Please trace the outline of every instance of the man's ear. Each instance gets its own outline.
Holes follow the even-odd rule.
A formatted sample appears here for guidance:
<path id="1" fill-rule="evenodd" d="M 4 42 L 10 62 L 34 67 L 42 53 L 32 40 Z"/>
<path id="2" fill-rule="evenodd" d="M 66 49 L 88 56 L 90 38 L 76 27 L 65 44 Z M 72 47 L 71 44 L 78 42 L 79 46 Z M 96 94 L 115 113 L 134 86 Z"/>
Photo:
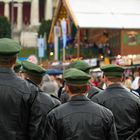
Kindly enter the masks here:
<path id="1" fill-rule="evenodd" d="M 122 83 L 125 79 L 125 76 L 123 74 L 122 77 L 121 76 L 120 80 Z"/>
<path id="2" fill-rule="evenodd" d="M 14 67 L 16 64 L 17 56 L 14 56 L 11 60 L 11 62 L 10 62 L 13 68 L 14 68 Z"/>

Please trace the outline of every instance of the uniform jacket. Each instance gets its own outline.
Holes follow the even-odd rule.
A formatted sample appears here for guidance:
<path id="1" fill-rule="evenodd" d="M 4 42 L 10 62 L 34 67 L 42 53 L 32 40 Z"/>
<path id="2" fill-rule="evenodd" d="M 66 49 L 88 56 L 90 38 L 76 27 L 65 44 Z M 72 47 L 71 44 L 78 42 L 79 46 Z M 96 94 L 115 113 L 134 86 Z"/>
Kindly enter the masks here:
<path id="1" fill-rule="evenodd" d="M 42 138 L 44 135 L 45 123 L 46 125 L 45 121 L 46 123 L 46 115 L 54 108 L 60 105 L 62 103 L 56 98 L 58 97 L 56 97 L 52 95 L 52 96 L 41 90 L 38 85 L 37 85 L 32 81 L 30 79 L 26 79 L 28 82 L 32 84 L 37 88 L 38 92 L 38 97 L 37 97 L 40 104 L 40 107 L 42 115 L 41 123 L 40 123 L 39 127 L 38 131 L 39 130 L 36 134 L 36 140 L 42 140 Z"/>
<path id="2" fill-rule="evenodd" d="M 49 94 L 41 90 L 39 86 L 31 80 L 30 79 L 26 79 L 29 83 L 35 86 L 38 91 L 38 99 L 40 103 L 43 116 L 44 115 L 45 115 L 54 108 L 60 105 L 61 103 L 58 98 L 53 95 L 49 95 Z"/>
<path id="3" fill-rule="evenodd" d="M 102 91 L 102 90 L 94 86 L 91 86 L 91 87 L 87 92 L 86 94 L 89 99 L 90 99 L 97 94 Z M 66 92 L 62 90 L 61 92 L 60 99 L 62 104 L 67 102 L 69 100 L 69 96 Z"/>
<path id="4" fill-rule="evenodd" d="M 38 127 L 41 121 L 41 115 L 40 104 L 37 98 L 38 97 L 38 93 L 35 87 L 27 82 L 16 76 L 12 69 L 6 68 L 0 68 L 0 140 L 34 140 L 36 135 L 37 130 L 38 132 Z"/>
<path id="5" fill-rule="evenodd" d="M 92 101 L 104 106 L 111 110 L 114 116 L 116 124 L 117 132 L 118 132 L 119 140 L 126 140 L 126 138 L 130 136 L 136 129 L 140 127 L 140 101 L 139 97 L 135 96 L 120 84 L 111 84 L 107 89 L 100 93 L 94 96 L 93 95 Z"/>
<path id="6" fill-rule="evenodd" d="M 102 91 L 100 88 L 94 86 L 90 86 L 92 87 L 87 91 L 88 98 L 90 99 L 97 94 Z"/>
<path id="7" fill-rule="evenodd" d="M 64 104 L 54 109 L 48 114 L 47 118 L 46 133 L 45 140 L 117 140 L 116 131 L 112 113 L 107 109 L 91 101 L 86 97 L 82 95 L 78 96 L 76 96 L 71 98 L 71 100 Z"/>

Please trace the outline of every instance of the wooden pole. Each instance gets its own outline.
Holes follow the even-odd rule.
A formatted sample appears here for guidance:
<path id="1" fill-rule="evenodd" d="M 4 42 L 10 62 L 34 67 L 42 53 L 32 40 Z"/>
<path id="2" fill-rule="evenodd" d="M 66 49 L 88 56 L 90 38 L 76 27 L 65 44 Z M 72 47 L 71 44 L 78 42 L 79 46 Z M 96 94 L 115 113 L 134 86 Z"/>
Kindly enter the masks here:
<path id="1" fill-rule="evenodd" d="M 14 0 L 12 0 L 11 5 L 11 37 L 13 40 L 13 36 L 14 24 Z"/>
<path id="2" fill-rule="evenodd" d="M 77 51 L 77 58 L 81 57 L 80 56 L 80 29 L 78 29 L 78 39 L 77 44 L 78 42 Z"/>

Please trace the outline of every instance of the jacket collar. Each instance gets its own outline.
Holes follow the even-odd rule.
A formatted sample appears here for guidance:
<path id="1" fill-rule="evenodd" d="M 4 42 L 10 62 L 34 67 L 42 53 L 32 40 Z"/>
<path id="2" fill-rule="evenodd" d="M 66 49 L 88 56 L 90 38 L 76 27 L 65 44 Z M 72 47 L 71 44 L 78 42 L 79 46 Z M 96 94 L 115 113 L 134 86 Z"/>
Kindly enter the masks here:
<path id="1" fill-rule="evenodd" d="M 77 96 L 73 96 L 68 100 L 71 101 L 89 101 L 91 99 L 89 99 L 84 95 L 75 95 Z"/>
<path id="2" fill-rule="evenodd" d="M 3 76 L 6 80 L 6 77 L 8 78 L 9 80 L 9 76 L 8 75 L 10 75 L 15 77 L 16 75 L 13 69 L 11 68 L 0 67 L 0 77 L 3 78 Z M 5 77 L 5 73 L 7 75 L 7 76 L 6 75 Z"/>
<path id="3" fill-rule="evenodd" d="M 106 88 L 108 89 L 113 88 L 124 88 L 124 86 L 120 83 L 114 83 L 110 85 Z"/>
<path id="4" fill-rule="evenodd" d="M 0 67 L 0 73 L 14 73 L 14 70 L 12 68 Z"/>

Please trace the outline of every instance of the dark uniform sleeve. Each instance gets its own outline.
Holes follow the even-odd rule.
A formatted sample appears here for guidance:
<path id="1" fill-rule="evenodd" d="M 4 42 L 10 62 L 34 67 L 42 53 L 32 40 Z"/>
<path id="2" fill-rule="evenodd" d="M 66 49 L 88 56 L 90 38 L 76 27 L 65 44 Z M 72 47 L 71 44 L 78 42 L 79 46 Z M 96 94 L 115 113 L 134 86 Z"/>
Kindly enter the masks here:
<path id="1" fill-rule="evenodd" d="M 51 96 L 46 93 L 42 92 L 40 92 L 38 97 L 40 100 L 42 115 L 41 124 L 40 122 L 39 128 L 38 135 L 37 133 L 38 139 L 36 140 L 43 140 L 43 138 L 45 134 L 46 117 L 49 112 L 53 109 L 60 105 L 62 103 L 56 98 Z"/>
<path id="2" fill-rule="evenodd" d="M 39 125 L 41 122 L 42 117 L 42 113 L 40 103 L 37 97 L 38 95 L 38 94 L 32 99 L 34 99 L 32 103 L 31 101 L 30 113 L 29 122 L 29 130 L 30 140 L 34 140 L 38 138 L 38 136 L 36 135 L 38 131 L 39 127 Z"/>
<path id="3" fill-rule="evenodd" d="M 50 95 L 53 100 L 55 107 L 59 106 L 60 104 L 61 106 L 61 103 L 59 99 L 60 98 L 55 97 L 57 96 L 51 95 Z"/>
<path id="4" fill-rule="evenodd" d="M 56 127 L 57 129 L 56 122 L 57 124 L 55 117 L 53 113 L 53 109 L 47 116 L 46 122 L 46 126 L 44 138 L 43 140 L 58 140 L 57 135 L 57 134 Z"/>
<path id="5" fill-rule="evenodd" d="M 106 132 L 105 131 L 106 134 L 106 138 L 107 136 L 106 140 L 118 140 L 117 132 L 116 129 L 114 117 L 112 112 L 108 109 L 102 106 L 103 107 L 103 111 L 102 114 L 103 112 L 102 117 L 103 115 L 104 128 Z"/>
<path id="6" fill-rule="evenodd" d="M 42 114 L 40 106 L 40 103 L 37 97 L 38 97 L 38 93 L 37 91 L 35 92 L 36 91 L 32 92 L 34 93 L 28 94 L 23 95 L 22 109 L 24 109 L 20 112 L 22 112 L 22 119 L 24 123 L 26 119 L 26 125 L 28 126 L 27 130 L 28 132 L 28 136 L 30 140 L 37 140 L 38 138 L 37 133 L 38 135 L 37 131 L 38 133 L 39 125 L 40 123 L 42 118 Z"/>
<path id="7" fill-rule="evenodd" d="M 118 140 L 118 138 L 115 124 L 114 118 L 112 116 L 112 120 L 109 127 L 110 127 L 109 132 L 107 138 L 108 136 L 107 140 Z"/>
<path id="8" fill-rule="evenodd" d="M 98 98 L 95 96 L 97 95 L 94 96 L 90 99 L 94 102 L 99 104 Z"/>

